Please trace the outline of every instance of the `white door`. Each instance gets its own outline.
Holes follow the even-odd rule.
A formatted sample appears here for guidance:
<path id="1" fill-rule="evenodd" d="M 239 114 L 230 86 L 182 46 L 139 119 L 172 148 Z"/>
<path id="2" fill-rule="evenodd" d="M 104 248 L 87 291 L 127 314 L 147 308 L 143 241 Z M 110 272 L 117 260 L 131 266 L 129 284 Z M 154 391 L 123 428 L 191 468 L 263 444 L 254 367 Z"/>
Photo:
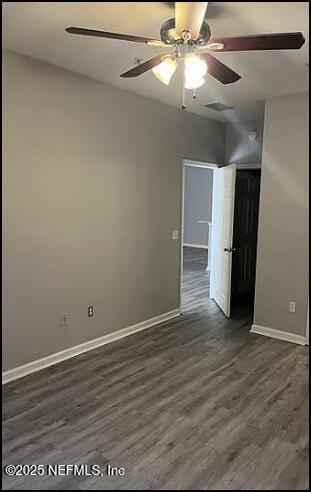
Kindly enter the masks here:
<path id="1" fill-rule="evenodd" d="M 214 170 L 213 185 L 212 225 L 211 244 L 211 267 L 210 290 L 210 295 L 215 301 L 227 317 L 230 317 L 231 278 L 232 260 L 232 248 L 233 230 L 236 165 L 232 165 Z"/>

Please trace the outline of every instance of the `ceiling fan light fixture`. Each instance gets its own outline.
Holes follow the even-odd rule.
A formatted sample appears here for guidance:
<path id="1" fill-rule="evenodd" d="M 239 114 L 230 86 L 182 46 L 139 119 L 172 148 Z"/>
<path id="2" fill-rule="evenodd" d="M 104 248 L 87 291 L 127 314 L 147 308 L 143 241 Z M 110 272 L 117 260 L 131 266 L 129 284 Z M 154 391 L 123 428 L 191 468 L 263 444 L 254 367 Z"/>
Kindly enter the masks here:
<path id="1" fill-rule="evenodd" d="M 207 71 L 207 66 L 206 62 L 199 57 L 194 55 L 195 54 L 191 53 L 185 56 L 185 62 L 185 84 L 184 82 L 185 89 L 196 89 L 202 86 L 205 82 L 204 77 Z"/>
<path id="2" fill-rule="evenodd" d="M 193 90 L 197 89 L 202 86 L 205 82 L 205 79 L 203 78 L 194 80 L 190 78 L 185 77 L 185 83 L 184 85 L 185 89 L 189 90 Z"/>
<path id="3" fill-rule="evenodd" d="M 163 83 L 166 85 L 169 85 L 171 79 L 177 67 L 177 62 L 171 57 L 169 57 L 164 59 L 161 63 L 153 68 L 152 71 L 157 78 Z"/>

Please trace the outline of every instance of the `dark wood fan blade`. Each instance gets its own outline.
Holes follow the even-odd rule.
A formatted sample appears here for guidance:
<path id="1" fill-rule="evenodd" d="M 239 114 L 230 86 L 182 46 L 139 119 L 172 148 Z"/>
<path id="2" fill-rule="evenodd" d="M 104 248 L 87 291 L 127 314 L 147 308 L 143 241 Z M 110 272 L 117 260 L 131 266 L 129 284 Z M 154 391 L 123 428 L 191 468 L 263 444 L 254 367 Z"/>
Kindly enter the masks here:
<path id="1" fill-rule="evenodd" d="M 126 72 L 120 75 L 120 77 L 129 78 L 136 77 L 150 70 L 159 64 L 166 58 L 170 56 L 161 54 L 154 57 L 150 59 L 145 62 L 140 64 Z"/>
<path id="2" fill-rule="evenodd" d="M 76 27 L 69 27 L 65 30 L 71 34 L 75 34 L 87 36 L 106 38 L 121 40 L 142 43 L 147 43 L 152 42 L 152 43 L 156 42 L 161 43 L 161 41 L 152 38 L 142 37 L 124 34 L 115 33 L 97 30 L 80 28 Z"/>
<path id="3" fill-rule="evenodd" d="M 208 53 L 200 53 L 200 58 L 203 58 L 207 62 L 208 68 L 207 72 L 222 83 L 226 85 L 226 84 L 230 84 L 235 82 L 242 77 L 227 66 L 214 57 Z"/>
<path id="4" fill-rule="evenodd" d="M 223 47 L 219 47 L 215 48 L 215 51 L 225 52 L 228 51 L 238 51 L 261 50 L 280 50 L 299 49 L 305 43 L 305 38 L 301 32 L 293 32 L 289 33 L 266 34 L 236 37 L 222 38 L 212 38 L 206 46 L 208 49 L 208 44 L 217 43 L 223 44 Z M 212 46 L 210 50 L 213 50 Z"/>

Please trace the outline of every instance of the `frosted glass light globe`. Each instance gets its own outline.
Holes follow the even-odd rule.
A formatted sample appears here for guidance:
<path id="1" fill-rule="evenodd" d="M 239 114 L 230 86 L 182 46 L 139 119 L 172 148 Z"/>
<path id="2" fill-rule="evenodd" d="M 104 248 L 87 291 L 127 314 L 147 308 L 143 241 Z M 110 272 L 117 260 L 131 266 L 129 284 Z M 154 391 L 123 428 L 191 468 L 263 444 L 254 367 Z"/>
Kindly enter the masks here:
<path id="1" fill-rule="evenodd" d="M 198 88 L 204 84 L 204 78 L 203 78 L 207 71 L 207 66 L 206 62 L 197 56 L 192 53 L 185 56 L 185 89 L 194 89 Z"/>

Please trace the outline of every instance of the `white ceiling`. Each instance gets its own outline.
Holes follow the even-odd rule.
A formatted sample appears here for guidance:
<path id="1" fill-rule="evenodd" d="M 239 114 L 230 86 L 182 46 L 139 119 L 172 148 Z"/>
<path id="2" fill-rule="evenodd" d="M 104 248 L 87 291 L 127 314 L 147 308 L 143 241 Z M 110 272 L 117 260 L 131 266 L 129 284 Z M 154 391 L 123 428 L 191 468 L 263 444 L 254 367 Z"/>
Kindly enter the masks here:
<path id="1" fill-rule="evenodd" d="M 181 104 L 181 74 L 176 74 L 169 87 L 162 84 L 149 72 L 135 79 L 123 79 L 118 76 L 133 66 L 136 56 L 145 60 L 160 52 L 159 48 L 149 47 L 142 44 L 113 40 L 70 35 L 63 30 L 70 26 L 84 27 L 159 38 L 159 30 L 162 22 L 174 16 L 174 2 L 3 2 L 3 47 L 91 77 L 146 96 L 177 106 Z M 263 102 L 266 98 L 308 90 L 308 70 L 309 44 L 308 40 L 309 8 L 308 2 L 209 2 L 206 19 L 210 24 L 213 36 L 231 36 L 274 32 L 303 31 L 307 41 L 299 51 L 220 53 L 215 55 L 243 77 L 235 84 L 224 86 L 208 75 L 205 85 L 199 90 L 197 100 L 193 100 L 188 96 L 187 110 L 208 117 L 228 121 L 262 118 Z M 233 106 L 236 110 L 219 113 L 204 107 L 205 103 L 219 101 Z"/>

